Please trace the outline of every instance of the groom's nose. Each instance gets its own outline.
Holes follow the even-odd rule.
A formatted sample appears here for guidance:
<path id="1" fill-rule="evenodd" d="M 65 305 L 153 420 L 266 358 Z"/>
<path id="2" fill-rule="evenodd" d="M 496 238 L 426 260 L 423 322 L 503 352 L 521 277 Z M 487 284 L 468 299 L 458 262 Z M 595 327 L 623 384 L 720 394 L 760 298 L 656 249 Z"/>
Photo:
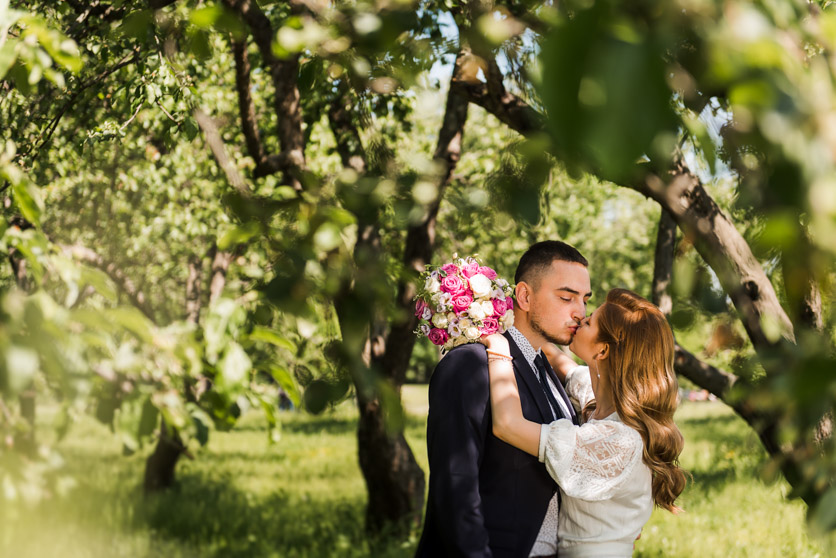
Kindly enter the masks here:
<path id="1" fill-rule="evenodd" d="M 584 319 L 586 312 L 585 305 L 581 302 L 572 305 L 571 315 L 572 319 L 578 322 Z"/>

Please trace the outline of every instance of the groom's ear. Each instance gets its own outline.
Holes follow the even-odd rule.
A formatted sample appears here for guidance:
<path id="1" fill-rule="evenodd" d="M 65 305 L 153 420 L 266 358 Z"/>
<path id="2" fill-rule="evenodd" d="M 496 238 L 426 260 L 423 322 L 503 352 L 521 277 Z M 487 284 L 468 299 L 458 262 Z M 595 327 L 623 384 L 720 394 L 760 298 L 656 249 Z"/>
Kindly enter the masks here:
<path id="1" fill-rule="evenodd" d="M 516 286 L 515 291 L 516 304 L 522 311 L 528 312 L 530 307 L 530 298 L 532 294 L 531 288 L 529 284 L 521 280 Z"/>

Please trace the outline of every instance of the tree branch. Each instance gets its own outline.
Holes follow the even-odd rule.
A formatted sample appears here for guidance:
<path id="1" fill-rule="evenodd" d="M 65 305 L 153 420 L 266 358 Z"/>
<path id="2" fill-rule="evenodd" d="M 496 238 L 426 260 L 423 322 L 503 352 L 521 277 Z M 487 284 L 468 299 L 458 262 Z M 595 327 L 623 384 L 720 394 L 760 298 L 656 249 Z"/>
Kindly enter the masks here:
<path id="1" fill-rule="evenodd" d="M 351 119 L 350 107 L 347 96 L 347 88 L 343 84 L 340 94 L 336 96 L 329 107 L 328 114 L 330 126 L 335 137 L 337 149 L 344 167 L 354 169 L 359 175 L 367 171 L 367 164 L 361 138 Z"/>
<path id="2" fill-rule="evenodd" d="M 299 55 L 294 55 L 282 60 L 276 57 L 272 49 L 275 33 L 269 20 L 256 3 L 251 0 L 224 0 L 224 4 L 240 15 L 251 31 L 255 42 L 269 71 L 274 88 L 274 110 L 278 120 L 277 131 L 282 151 L 280 157 L 267 157 L 267 164 L 256 168 L 255 179 L 283 170 L 286 179 L 295 190 L 302 191 L 300 176 L 305 167 L 303 123 L 298 85 Z M 292 10 L 298 11 L 301 7 L 291 2 Z"/>
<path id="3" fill-rule="evenodd" d="M 217 127 L 211 117 L 210 117 L 200 109 L 195 109 L 194 114 L 195 118 L 199 126 L 204 133 L 208 145 L 219 166 L 226 176 L 228 181 L 233 187 L 237 191 L 243 196 L 248 198 L 251 197 L 251 192 L 237 168 L 227 154 L 224 144 Z"/>
<path id="4" fill-rule="evenodd" d="M 219 251 L 216 246 L 212 256 L 211 273 L 209 289 L 209 304 L 214 303 L 221 295 L 225 286 L 228 270 L 234 256 L 233 252 Z"/>
<path id="5" fill-rule="evenodd" d="M 531 107 L 520 98 L 506 90 L 503 81 L 503 77 L 494 59 L 485 62 L 486 74 L 486 82 L 475 80 L 467 80 L 454 76 L 453 83 L 460 87 L 460 93 L 473 103 L 482 107 L 512 129 L 525 136 L 530 136 L 545 130 L 545 117 Z"/>
<path id="6" fill-rule="evenodd" d="M 139 60 L 139 51 L 137 46 L 134 50 L 132 55 L 127 55 L 115 65 L 81 83 L 79 86 L 61 107 L 58 112 L 41 132 L 28 149 L 19 154 L 17 158 L 21 158 L 33 152 L 39 152 L 47 145 L 55 131 L 60 121 L 87 88 L 93 85 L 98 84 L 104 79 L 115 72 L 124 67 L 134 63 Z M 39 146 L 34 145 L 43 138 Z"/>
<path id="7" fill-rule="evenodd" d="M 188 274 L 186 282 L 186 320 L 193 324 L 198 324 L 201 310 L 200 297 L 200 280 L 203 258 L 194 254 L 190 256 L 188 267 Z"/>
<path id="8" fill-rule="evenodd" d="M 232 38 L 231 43 L 235 65 L 235 77 L 240 117 L 248 151 L 255 162 L 257 168 L 265 163 L 266 158 L 257 124 L 254 102 L 251 93 L 251 87 L 250 76 L 251 72 L 246 39 L 239 40 Z"/>
<path id="9" fill-rule="evenodd" d="M 156 323 L 153 310 L 145 295 L 128 276 L 112 263 L 106 262 L 101 256 L 91 249 L 80 245 L 62 245 L 61 249 L 65 254 L 85 263 L 104 271 L 124 294 L 128 297 L 134 306 L 153 322 Z"/>
<path id="10" fill-rule="evenodd" d="M 764 321 L 773 320 L 780 329 L 780 334 L 789 341 L 794 341 L 793 327 L 760 263 L 752 253 L 748 244 L 730 220 L 706 191 L 698 178 L 680 161 L 673 173 L 673 179 L 667 184 L 654 174 L 648 173 L 643 181 L 625 185 L 655 200 L 670 213 L 684 233 L 693 239 L 696 249 L 716 274 L 725 291 L 729 295 L 738 311 L 750 339 L 757 350 L 773 348 L 775 343 L 764 327 Z"/>

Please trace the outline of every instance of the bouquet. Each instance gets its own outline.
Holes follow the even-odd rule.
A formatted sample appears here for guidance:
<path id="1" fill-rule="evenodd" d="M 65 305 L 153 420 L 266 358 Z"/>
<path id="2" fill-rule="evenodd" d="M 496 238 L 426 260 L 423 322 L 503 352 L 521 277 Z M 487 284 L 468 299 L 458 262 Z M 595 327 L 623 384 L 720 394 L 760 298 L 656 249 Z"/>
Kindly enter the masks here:
<path id="1" fill-rule="evenodd" d="M 432 343 L 441 347 L 443 353 L 457 346 L 477 341 L 483 336 L 504 332 L 513 325 L 513 289 L 505 279 L 499 278 L 492 268 L 484 266 L 474 257 L 459 258 L 454 255 L 453 261 L 440 266 L 427 266 L 427 270 L 421 275 L 425 282 L 417 295 L 415 313 L 419 320 L 419 325 L 415 332 L 419 337 L 426 336 Z"/>

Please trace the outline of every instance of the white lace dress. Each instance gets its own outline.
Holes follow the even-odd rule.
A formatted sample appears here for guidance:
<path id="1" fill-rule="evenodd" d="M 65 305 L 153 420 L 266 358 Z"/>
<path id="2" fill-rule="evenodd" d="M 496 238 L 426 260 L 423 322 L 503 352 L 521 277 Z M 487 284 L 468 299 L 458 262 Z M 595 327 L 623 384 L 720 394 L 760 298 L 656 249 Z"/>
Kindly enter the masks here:
<path id="1" fill-rule="evenodd" d="M 634 542 L 653 511 L 650 470 L 642 461 L 643 442 L 639 433 L 620 421 L 616 413 L 602 419 L 593 419 L 578 427 L 569 420 L 563 419 L 542 426 L 538 457 L 561 488 L 561 504 L 559 512 L 558 555 L 562 558 L 621 558 L 632 556 Z M 567 376 L 567 392 L 584 406 L 593 396 L 588 367 L 582 366 L 574 369 Z"/>

